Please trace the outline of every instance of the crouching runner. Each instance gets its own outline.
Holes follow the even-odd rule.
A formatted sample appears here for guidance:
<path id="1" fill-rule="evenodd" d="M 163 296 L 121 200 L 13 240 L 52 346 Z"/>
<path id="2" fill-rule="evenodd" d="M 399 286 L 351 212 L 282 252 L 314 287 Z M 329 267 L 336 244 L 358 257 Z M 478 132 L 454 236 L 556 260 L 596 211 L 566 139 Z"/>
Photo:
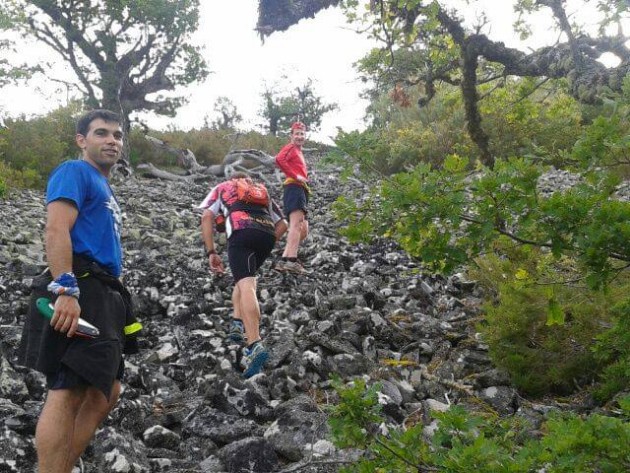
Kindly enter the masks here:
<path id="1" fill-rule="evenodd" d="M 243 330 L 247 346 L 244 351 L 245 366 L 244 377 L 249 378 L 261 372 L 269 356 L 268 352 L 261 339 L 259 328 L 261 314 L 256 292 L 257 286 L 256 273 L 270 254 L 276 242 L 287 231 L 287 223 L 280 209 L 270 197 L 264 185 L 255 182 L 247 174 L 239 173 L 214 187 L 198 207 L 204 209 L 201 219 L 201 230 L 210 269 L 214 273 L 224 273 L 223 261 L 217 253 L 214 239 L 215 219 L 224 216 L 227 241 L 228 262 L 234 279 L 232 299 L 234 313 L 230 331 L 231 340 L 243 341 Z"/>

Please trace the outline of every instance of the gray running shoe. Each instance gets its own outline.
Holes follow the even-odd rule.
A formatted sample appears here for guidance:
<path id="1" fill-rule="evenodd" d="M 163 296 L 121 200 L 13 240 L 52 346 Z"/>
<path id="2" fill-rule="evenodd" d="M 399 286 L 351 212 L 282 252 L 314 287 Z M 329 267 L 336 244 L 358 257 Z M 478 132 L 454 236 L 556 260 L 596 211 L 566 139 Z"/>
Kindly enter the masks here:
<path id="1" fill-rule="evenodd" d="M 280 272 L 289 272 L 297 274 L 303 274 L 306 272 L 302 264 L 298 261 L 287 261 L 281 260 L 275 264 L 275 269 Z"/>
<path id="2" fill-rule="evenodd" d="M 227 339 L 235 343 L 242 344 L 245 342 L 245 338 L 244 329 L 243 323 L 237 320 L 232 320 L 229 333 L 228 332 Z"/>
<path id="3" fill-rule="evenodd" d="M 269 357 L 269 353 L 261 342 L 257 342 L 252 349 L 244 348 L 244 360 L 245 370 L 243 374 L 244 378 L 249 378 L 261 372 Z"/>

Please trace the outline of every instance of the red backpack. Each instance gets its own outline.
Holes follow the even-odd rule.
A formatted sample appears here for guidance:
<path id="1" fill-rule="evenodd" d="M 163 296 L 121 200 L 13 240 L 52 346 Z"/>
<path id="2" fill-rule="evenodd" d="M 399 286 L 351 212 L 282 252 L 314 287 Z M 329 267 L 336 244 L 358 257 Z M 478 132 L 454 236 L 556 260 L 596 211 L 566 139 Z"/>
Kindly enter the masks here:
<path id="1" fill-rule="evenodd" d="M 267 207 L 269 204 L 270 200 L 268 192 L 265 186 L 254 182 L 248 179 L 238 178 L 236 181 L 236 193 L 238 202 L 248 205 L 253 205 Z"/>
<path id="2" fill-rule="evenodd" d="M 270 202 L 270 198 L 266 187 L 262 184 L 255 183 L 249 179 L 239 178 L 235 180 L 235 192 L 237 199 L 233 204 L 229 205 L 229 212 L 236 210 L 246 210 L 258 207 L 268 208 Z M 220 214 L 215 217 L 215 227 L 218 232 L 222 233 L 226 231 L 225 224 L 226 217 Z"/>

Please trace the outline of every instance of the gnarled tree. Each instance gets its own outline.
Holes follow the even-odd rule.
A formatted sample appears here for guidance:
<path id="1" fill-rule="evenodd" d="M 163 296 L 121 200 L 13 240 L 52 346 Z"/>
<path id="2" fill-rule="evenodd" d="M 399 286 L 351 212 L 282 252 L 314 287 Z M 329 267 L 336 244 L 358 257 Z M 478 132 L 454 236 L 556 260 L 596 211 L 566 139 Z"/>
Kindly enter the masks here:
<path id="1" fill-rule="evenodd" d="M 506 46 L 502 42 L 493 40 L 485 33 L 487 25 L 483 23 L 474 28 L 466 27 L 461 11 L 448 7 L 454 3 L 444 0 L 370 0 L 368 12 L 360 19 L 368 24 L 372 35 L 383 42 L 383 48 L 361 61 L 361 68 L 383 88 L 424 86 L 425 94 L 417 103 L 422 107 L 433 97 L 438 81 L 460 86 L 464 101 L 468 132 L 478 147 L 485 165 L 493 166 L 494 160 L 488 137 L 483 128 L 478 103 L 480 99 L 478 88 L 480 84 L 512 77 L 566 78 L 571 95 L 585 103 L 597 103 L 606 90 L 621 91 L 623 78 L 630 72 L 630 49 L 627 45 L 628 39 L 621 27 L 622 20 L 630 20 L 630 15 L 627 0 L 577 0 L 570 2 L 570 9 L 590 8 L 601 17 L 600 30 L 595 34 L 590 34 L 583 28 L 569 21 L 568 2 L 564 0 L 514 0 L 514 6 L 521 20 L 529 13 L 547 11 L 554 19 L 561 39 L 554 44 L 528 52 Z M 260 0 L 258 30 L 265 35 L 284 30 L 301 19 L 313 16 L 320 9 L 341 4 L 352 18 L 359 18 L 361 1 L 306 1 Z M 598 60 L 603 53 L 613 54 L 619 61 L 615 67 L 607 67 Z M 606 35 L 602 32 L 615 23 L 619 25 L 614 35 Z M 523 20 L 515 26 L 521 33 L 526 33 L 528 27 Z M 467 4 L 479 3 L 472 0 Z"/>
<path id="2" fill-rule="evenodd" d="M 159 95 L 165 92 L 173 92 L 178 85 L 186 85 L 206 77 L 207 69 L 198 47 L 192 45 L 190 36 L 198 27 L 198 0 L 154 0 L 150 1 L 112 0 L 71 1 L 57 0 L 9 0 L 6 7 L 16 17 L 22 17 L 28 20 L 22 30 L 25 34 L 33 36 L 53 49 L 72 69 L 78 80 L 77 86 L 90 106 L 107 108 L 121 113 L 125 121 L 125 127 L 129 129 L 129 114 L 135 111 L 149 111 L 165 115 L 173 115 L 177 107 L 183 103 L 183 97 Z"/>

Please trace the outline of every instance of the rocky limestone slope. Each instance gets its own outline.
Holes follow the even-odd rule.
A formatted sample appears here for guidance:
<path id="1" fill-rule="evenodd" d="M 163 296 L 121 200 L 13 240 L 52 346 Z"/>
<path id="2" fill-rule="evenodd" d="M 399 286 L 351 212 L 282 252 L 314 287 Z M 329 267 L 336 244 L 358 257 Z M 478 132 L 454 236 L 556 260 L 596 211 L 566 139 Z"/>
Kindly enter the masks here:
<path id="1" fill-rule="evenodd" d="M 82 472 L 243 472 L 336 471 L 339 465 L 354 459 L 358 452 L 339 451 L 332 445 L 324 405 L 336 400 L 329 379 L 334 373 L 346 381 L 359 377 L 382 384 L 380 399 L 389 422 L 397 426 L 409 420 L 429 422 L 428 411 L 464 401 L 472 395 L 500 413 L 541 417 L 534 407 L 522 407 L 506 376 L 492 367 L 485 346 L 473 329 L 479 302 L 474 286 L 456 275 L 447 279 L 423 275 L 420 266 L 390 242 L 380 241 L 370 245 L 350 245 L 340 237 L 329 207 L 338 195 L 359 187 L 358 182 L 339 182 L 335 168 L 315 170 L 310 219 L 312 232 L 300 253 L 310 274 L 299 276 L 276 273 L 267 261 L 259 279 L 259 297 L 263 314 L 262 333 L 272 354 L 266 372 L 246 381 L 240 377 L 240 349 L 225 340 L 231 313 L 231 279 L 210 275 L 200 237 L 197 206 L 215 180 L 201 185 L 138 178 L 113 185 L 124 211 L 125 280 L 134 295 L 137 312 L 145 327 L 141 353 L 127 358 L 125 385 L 120 401 L 83 456 Z M 0 367 L 0 472 L 34 472 L 34 430 L 45 392 L 43 376 L 16 364 L 16 353 L 32 278 L 43 269 L 44 196 L 41 192 L 23 191 L 0 203 Z M 280 187 L 271 188 L 280 203 Z"/>

